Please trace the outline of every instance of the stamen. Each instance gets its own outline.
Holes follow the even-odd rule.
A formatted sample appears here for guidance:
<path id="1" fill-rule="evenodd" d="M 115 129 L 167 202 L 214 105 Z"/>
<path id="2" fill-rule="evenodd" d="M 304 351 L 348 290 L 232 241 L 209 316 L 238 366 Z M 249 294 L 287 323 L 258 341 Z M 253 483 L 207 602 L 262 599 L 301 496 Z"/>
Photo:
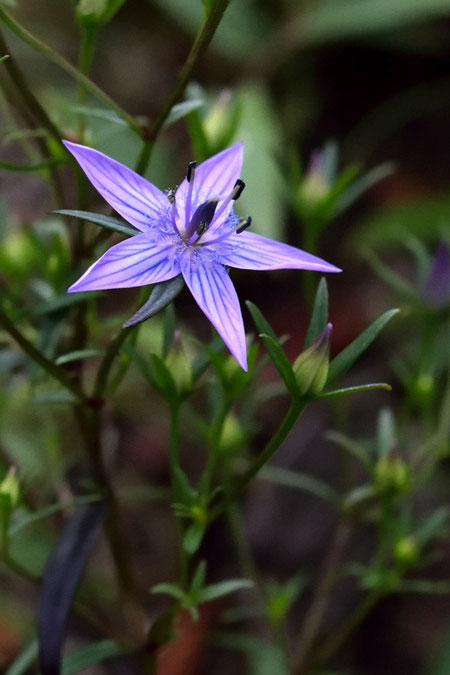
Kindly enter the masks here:
<path id="1" fill-rule="evenodd" d="M 186 176 L 187 181 L 190 183 L 193 178 L 194 178 L 196 165 L 198 163 L 195 161 L 191 161 L 188 165 Z"/>
<path id="2" fill-rule="evenodd" d="M 250 216 L 246 219 L 244 219 L 240 221 L 239 225 L 236 230 L 236 234 L 240 234 L 241 233 L 251 226 L 252 220 Z"/>
<path id="3" fill-rule="evenodd" d="M 245 182 L 240 179 L 238 179 L 235 184 L 233 190 L 231 194 L 231 199 L 235 200 L 236 201 L 241 195 L 245 187 Z"/>
<path id="4" fill-rule="evenodd" d="M 190 216 L 192 197 L 196 165 L 196 161 L 191 161 L 188 165 L 186 176 L 188 183 L 188 190 L 186 198 L 185 207 L 185 222 L 189 230 L 188 225 L 190 221 Z"/>

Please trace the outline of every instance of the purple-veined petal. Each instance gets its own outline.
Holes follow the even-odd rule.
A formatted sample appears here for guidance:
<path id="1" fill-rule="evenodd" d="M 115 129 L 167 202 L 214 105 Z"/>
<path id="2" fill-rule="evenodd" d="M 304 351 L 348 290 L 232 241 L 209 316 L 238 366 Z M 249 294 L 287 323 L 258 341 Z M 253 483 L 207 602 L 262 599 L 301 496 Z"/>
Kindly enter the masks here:
<path id="1" fill-rule="evenodd" d="M 324 272 L 340 272 L 340 269 L 315 256 L 295 247 L 276 241 L 255 233 L 246 231 L 239 234 L 231 235 L 222 245 L 218 244 L 216 251 L 222 264 L 242 269 L 257 270 L 288 269 L 297 269 L 314 270 Z"/>
<path id="2" fill-rule="evenodd" d="M 222 217 L 226 217 L 231 208 L 232 203 L 221 213 L 221 203 L 231 192 L 237 180 L 240 176 L 243 159 L 243 143 L 237 143 L 201 163 L 196 169 L 192 186 L 191 207 L 189 211 L 191 217 L 197 207 L 209 198 L 215 196 L 220 196 L 224 198 L 218 203 L 217 211 Z M 186 177 L 179 186 L 176 193 L 177 225 L 182 234 L 186 225 L 185 220 L 185 208 L 189 187 Z"/>
<path id="3" fill-rule="evenodd" d="M 247 371 L 246 341 L 242 315 L 237 294 L 227 272 L 223 266 L 214 261 L 207 255 L 202 255 L 201 251 L 187 250 L 180 258 L 181 271 L 185 281 L 199 306 L 214 326 L 241 367 Z"/>
<path id="4" fill-rule="evenodd" d="M 163 239 L 154 243 L 146 234 L 139 234 L 110 247 L 67 291 L 71 292 L 140 286 L 168 280 L 176 276 L 181 272 L 175 253 L 176 249 L 175 245 Z"/>
<path id="5" fill-rule="evenodd" d="M 74 156 L 93 185 L 109 204 L 125 219 L 143 232 L 148 231 L 149 228 L 158 227 L 165 218 L 169 205 L 168 198 L 163 192 L 132 170 L 117 161 L 90 147 L 70 142 L 64 141 L 65 146 Z"/>

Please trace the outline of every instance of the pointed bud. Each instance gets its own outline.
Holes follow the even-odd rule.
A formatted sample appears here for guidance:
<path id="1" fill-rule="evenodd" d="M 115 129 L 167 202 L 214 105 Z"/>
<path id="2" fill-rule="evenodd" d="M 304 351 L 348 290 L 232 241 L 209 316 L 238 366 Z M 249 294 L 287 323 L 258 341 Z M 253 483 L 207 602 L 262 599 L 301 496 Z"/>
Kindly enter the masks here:
<path id="1" fill-rule="evenodd" d="M 180 331 L 175 331 L 172 347 L 165 361 L 165 364 L 171 374 L 176 386 L 178 394 L 182 397 L 186 396 L 192 390 L 192 372 L 190 362 L 186 354 L 184 347 L 182 343 Z"/>
<path id="2" fill-rule="evenodd" d="M 81 25 L 93 27 L 108 22 L 123 4 L 125 0 L 79 0 L 76 10 L 76 15 L 78 20 Z"/>
<path id="3" fill-rule="evenodd" d="M 324 330 L 308 349 L 301 353 L 294 363 L 293 368 L 296 379 L 299 394 L 303 396 L 306 395 L 318 395 L 322 390 L 327 380 L 329 363 L 330 340 L 332 329 L 332 324 L 328 323 Z"/>
<path id="4" fill-rule="evenodd" d="M 316 151 L 312 155 L 308 169 L 298 189 L 298 196 L 299 202 L 303 209 L 309 212 L 312 211 L 328 197 L 331 189 L 330 179 L 326 176 L 324 151 Z"/>
<path id="5" fill-rule="evenodd" d="M 16 471 L 15 467 L 11 467 L 3 480 L 0 484 L 0 507 L 10 513 L 18 505 L 20 493 L 19 490 L 19 482 L 16 475 Z"/>
<path id="6" fill-rule="evenodd" d="M 396 559 L 400 564 L 408 566 L 408 567 L 417 564 L 419 557 L 419 551 L 417 543 L 411 535 L 400 539 L 395 543 L 394 550 L 394 554 Z"/>

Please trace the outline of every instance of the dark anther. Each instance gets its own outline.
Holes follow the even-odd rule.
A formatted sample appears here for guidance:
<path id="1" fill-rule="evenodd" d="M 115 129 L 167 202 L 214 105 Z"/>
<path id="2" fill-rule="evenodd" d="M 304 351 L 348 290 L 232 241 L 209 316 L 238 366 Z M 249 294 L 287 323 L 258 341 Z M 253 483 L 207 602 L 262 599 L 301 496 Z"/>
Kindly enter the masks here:
<path id="1" fill-rule="evenodd" d="M 239 179 L 238 179 L 235 184 L 232 193 L 232 198 L 233 200 L 237 200 L 241 195 L 245 187 L 245 182 Z"/>
<path id="2" fill-rule="evenodd" d="M 170 189 L 167 191 L 167 195 L 169 202 L 173 204 L 175 201 L 175 197 L 176 189 Z"/>
<path id="3" fill-rule="evenodd" d="M 186 177 L 188 182 L 192 182 L 191 181 L 194 175 L 197 162 L 195 161 L 193 161 L 188 164 L 188 165 Z"/>
<path id="4" fill-rule="evenodd" d="M 248 217 L 247 219 L 240 221 L 240 226 L 236 229 L 236 233 L 239 234 L 241 233 L 248 228 L 249 228 L 252 222 L 252 218 Z"/>

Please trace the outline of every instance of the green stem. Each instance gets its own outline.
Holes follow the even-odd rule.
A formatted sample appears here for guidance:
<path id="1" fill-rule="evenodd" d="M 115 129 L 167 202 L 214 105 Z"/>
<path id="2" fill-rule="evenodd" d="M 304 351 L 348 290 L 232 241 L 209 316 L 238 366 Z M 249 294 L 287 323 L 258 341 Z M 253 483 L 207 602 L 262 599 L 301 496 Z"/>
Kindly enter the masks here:
<path id="1" fill-rule="evenodd" d="M 81 401 L 87 401 L 86 397 L 82 390 L 68 377 L 63 369 L 50 360 L 31 343 L 15 326 L 9 317 L 0 308 L 0 324 L 18 344 L 29 357 L 67 389 L 73 393 Z"/>
<path id="2" fill-rule="evenodd" d="M 94 42 L 97 31 L 89 27 L 82 26 L 81 31 L 81 36 L 79 56 L 79 70 L 83 75 L 88 76 L 92 64 L 94 49 Z M 80 143 L 84 142 L 86 127 L 86 122 L 85 113 L 80 110 L 78 120 L 78 139 Z M 85 105 L 87 100 L 87 90 L 84 82 L 78 81 L 77 100 L 80 107 Z"/>
<path id="3" fill-rule="evenodd" d="M 180 442 L 180 405 L 178 401 L 170 402 L 170 465 L 171 479 L 172 499 L 175 504 L 178 498 L 176 488 L 176 469 L 181 469 L 179 452 Z M 187 588 L 188 584 L 189 562 L 189 557 L 184 550 L 183 543 L 185 531 L 185 527 L 181 518 L 176 518 L 177 522 L 179 549 L 179 583 L 182 588 Z"/>
<path id="4" fill-rule="evenodd" d="M 131 130 L 139 136 L 143 137 L 143 130 L 136 120 L 124 110 L 107 94 L 97 85 L 82 73 L 61 55 L 55 52 L 44 42 L 37 38 L 21 25 L 0 5 L 0 18 L 10 30 L 14 33 L 23 41 L 67 73 L 79 83 L 83 84 L 87 91 L 111 108 L 123 119 Z M 9 59 L 5 63 L 6 66 L 13 59 Z"/>
<path id="5" fill-rule="evenodd" d="M 324 561 L 321 575 L 315 591 L 313 599 L 304 620 L 297 647 L 297 657 L 298 666 L 294 673 L 300 675 L 303 671 L 303 667 L 312 646 L 320 629 L 323 617 L 327 607 L 329 597 L 337 578 L 337 570 L 343 551 L 351 530 L 350 525 L 347 521 L 341 520 L 338 524 Z"/>
<path id="6" fill-rule="evenodd" d="M 159 113 L 148 130 L 136 167 L 136 171 L 141 174 L 144 173 L 149 163 L 155 142 L 172 108 L 181 98 L 197 64 L 209 45 L 214 36 L 230 0 L 215 0 L 215 1 L 204 23 L 200 29 L 184 64 L 178 75 L 177 79 L 173 88 L 167 97 L 162 106 Z"/>
<path id="7" fill-rule="evenodd" d="M 222 402 L 221 408 L 211 427 L 210 438 L 208 446 L 208 455 L 205 469 L 203 473 L 201 484 L 201 489 L 206 501 L 210 490 L 217 461 L 220 447 L 220 441 L 224 424 L 232 403 L 227 399 Z"/>
<path id="8" fill-rule="evenodd" d="M 378 602 L 383 594 L 381 590 L 375 589 L 368 593 L 362 601 L 344 622 L 321 644 L 320 643 L 311 658 L 305 665 L 303 669 L 298 674 L 305 675 L 315 671 L 329 660 L 335 654 L 354 631 L 363 621 Z"/>
<path id="9" fill-rule="evenodd" d="M 45 110 L 41 105 L 32 92 L 24 75 L 14 59 L 15 58 L 8 58 L 4 65 L 10 77 L 13 86 L 18 95 L 22 100 L 36 123 L 44 128 L 63 150 L 66 155 L 66 150 L 61 140 L 61 134 L 59 130 L 47 114 Z M 56 168 L 49 164 L 49 174 L 51 178 L 54 190 L 55 200 L 59 206 L 63 205 L 63 193 L 62 186 L 58 172 Z M 36 141 L 44 158 L 47 153 L 52 153 L 48 143 L 37 137 Z M 7 50 L 7 45 L 0 30 L 0 51 Z M 2 11 L 0 6 L 0 17 Z"/>
<path id="10" fill-rule="evenodd" d="M 236 498 L 259 471 L 271 458 L 289 434 L 302 412 L 305 406 L 305 402 L 301 399 L 293 398 L 289 409 L 285 417 L 277 431 L 259 455 L 255 459 L 247 470 L 238 480 L 236 485 L 229 491 L 218 505 L 209 512 L 208 519 L 210 523 L 221 515 L 224 511 Z"/>
<path id="11" fill-rule="evenodd" d="M 125 340 L 135 327 L 135 326 L 126 328 L 122 328 L 110 344 L 104 357 L 99 367 L 96 378 L 92 397 L 95 401 L 101 399 L 107 386 L 109 375 L 116 356 Z"/>

